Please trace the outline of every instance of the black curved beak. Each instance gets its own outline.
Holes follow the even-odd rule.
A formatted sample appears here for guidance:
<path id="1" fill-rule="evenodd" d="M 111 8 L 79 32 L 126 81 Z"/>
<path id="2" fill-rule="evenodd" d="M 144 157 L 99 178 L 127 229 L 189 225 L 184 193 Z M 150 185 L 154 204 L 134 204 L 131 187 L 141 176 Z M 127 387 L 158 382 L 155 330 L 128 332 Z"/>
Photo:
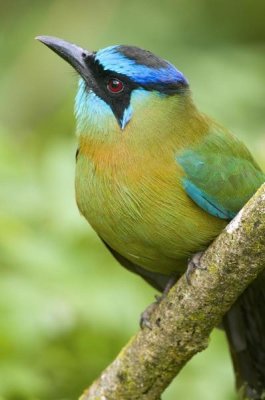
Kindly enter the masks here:
<path id="1" fill-rule="evenodd" d="M 50 36 L 38 36 L 35 38 L 44 44 L 61 57 L 71 65 L 82 77 L 86 76 L 88 71 L 88 67 L 85 61 L 92 57 L 93 53 L 78 46 L 74 44 L 70 43 L 58 38 Z"/>

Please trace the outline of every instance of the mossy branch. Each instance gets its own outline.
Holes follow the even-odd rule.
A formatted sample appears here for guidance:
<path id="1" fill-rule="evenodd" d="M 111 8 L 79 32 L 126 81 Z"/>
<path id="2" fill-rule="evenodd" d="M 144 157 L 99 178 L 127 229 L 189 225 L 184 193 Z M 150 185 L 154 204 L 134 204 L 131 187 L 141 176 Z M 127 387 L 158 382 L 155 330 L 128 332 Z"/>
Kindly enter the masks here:
<path id="1" fill-rule="evenodd" d="M 222 317 L 248 285 L 254 280 L 264 267 L 265 241 L 265 183 L 206 251 L 201 259 L 202 269 L 197 269 L 191 278 L 191 285 L 187 284 L 185 277 L 180 279 L 155 311 L 151 318 L 152 330 L 146 328 L 138 332 L 122 350 L 115 360 L 111 363 L 101 375 L 81 397 L 80 400 L 156 400 L 161 398 L 161 394 L 192 356 L 207 347 L 210 333 L 219 323 Z"/>

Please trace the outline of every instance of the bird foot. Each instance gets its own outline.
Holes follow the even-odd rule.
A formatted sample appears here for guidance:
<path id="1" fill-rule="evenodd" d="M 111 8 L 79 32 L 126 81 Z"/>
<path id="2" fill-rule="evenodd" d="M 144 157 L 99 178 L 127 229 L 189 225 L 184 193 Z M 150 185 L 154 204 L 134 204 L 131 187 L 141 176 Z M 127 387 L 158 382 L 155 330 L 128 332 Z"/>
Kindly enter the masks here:
<path id="1" fill-rule="evenodd" d="M 140 320 L 139 324 L 141 329 L 147 328 L 151 330 L 152 330 L 152 326 L 150 320 L 152 315 L 163 299 L 165 298 L 169 291 L 176 282 L 177 281 L 177 277 L 175 276 L 171 276 L 168 281 L 162 294 L 163 295 L 155 295 L 155 302 L 151 303 L 141 314 L 140 316 Z"/>
<path id="2" fill-rule="evenodd" d="M 162 299 L 162 296 L 155 295 L 156 300 L 153 303 L 149 304 L 145 310 L 141 313 L 140 318 L 140 322 L 139 322 L 141 330 L 142 329 L 147 328 L 151 330 L 152 330 L 152 326 L 150 322 L 151 317 L 155 310 L 158 306 L 160 303 Z"/>
<path id="3" fill-rule="evenodd" d="M 201 266 L 200 262 L 201 258 L 204 253 L 205 252 L 199 252 L 195 254 L 194 253 L 193 257 L 188 260 L 188 264 L 187 269 L 185 275 L 188 285 L 191 285 L 191 281 L 190 278 L 193 273 L 196 269 L 205 269 Z"/>

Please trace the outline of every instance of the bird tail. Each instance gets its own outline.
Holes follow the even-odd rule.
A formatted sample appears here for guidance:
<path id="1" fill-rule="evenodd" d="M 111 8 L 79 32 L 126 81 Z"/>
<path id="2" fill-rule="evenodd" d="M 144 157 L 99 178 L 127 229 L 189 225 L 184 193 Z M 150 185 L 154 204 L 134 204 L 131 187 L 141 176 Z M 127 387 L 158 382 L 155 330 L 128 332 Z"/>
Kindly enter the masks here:
<path id="1" fill-rule="evenodd" d="M 242 399 L 260 400 L 265 399 L 265 272 L 263 272 L 245 291 L 225 316 L 223 323 L 229 343 L 232 358 L 236 376 L 236 384 Z"/>

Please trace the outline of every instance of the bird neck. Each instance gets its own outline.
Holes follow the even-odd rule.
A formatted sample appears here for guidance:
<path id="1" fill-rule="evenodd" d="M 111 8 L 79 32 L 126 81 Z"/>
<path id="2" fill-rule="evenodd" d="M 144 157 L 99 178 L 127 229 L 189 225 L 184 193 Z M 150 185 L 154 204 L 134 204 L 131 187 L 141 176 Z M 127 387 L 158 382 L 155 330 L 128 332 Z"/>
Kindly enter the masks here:
<path id="1" fill-rule="evenodd" d="M 143 90 L 135 96 L 132 96 L 130 105 L 131 119 L 124 130 L 121 129 L 111 111 L 107 109 L 102 99 L 97 99 L 98 104 L 98 108 L 89 111 L 89 115 L 77 118 L 77 133 L 79 137 L 81 151 L 89 152 L 105 148 L 112 149 L 120 147 L 126 147 L 132 151 L 134 147 L 139 152 L 144 152 L 153 148 L 157 150 L 164 147 L 166 143 L 173 148 L 183 148 L 200 140 L 202 136 L 206 134 L 209 125 L 208 119 L 198 112 L 193 102 L 189 92 L 179 94 L 172 96 L 168 96 L 162 95 L 156 92 L 149 92 Z"/>

